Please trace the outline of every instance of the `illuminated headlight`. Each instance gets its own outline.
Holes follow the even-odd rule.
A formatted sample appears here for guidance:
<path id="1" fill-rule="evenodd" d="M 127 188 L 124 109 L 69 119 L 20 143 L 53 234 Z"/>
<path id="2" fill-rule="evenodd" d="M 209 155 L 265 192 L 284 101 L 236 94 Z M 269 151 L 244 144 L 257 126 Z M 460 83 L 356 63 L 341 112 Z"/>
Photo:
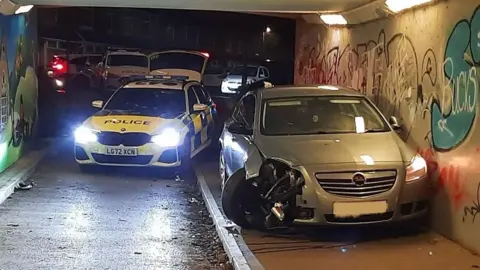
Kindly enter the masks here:
<path id="1" fill-rule="evenodd" d="M 85 144 L 86 143 L 93 142 L 97 141 L 97 136 L 92 130 L 82 126 L 81 126 L 77 128 L 74 133 L 75 141 L 79 143 Z"/>
<path id="2" fill-rule="evenodd" d="M 178 146 L 180 142 L 180 133 L 174 129 L 172 128 L 167 128 L 163 130 L 161 134 L 153 136 L 151 141 L 158 145 L 164 147 L 171 147 Z"/>
<path id="3" fill-rule="evenodd" d="M 420 179 L 426 175 L 427 173 L 427 165 L 425 159 L 421 157 L 421 156 L 417 154 L 412 159 L 410 164 L 406 168 L 406 182 L 413 181 Z"/>

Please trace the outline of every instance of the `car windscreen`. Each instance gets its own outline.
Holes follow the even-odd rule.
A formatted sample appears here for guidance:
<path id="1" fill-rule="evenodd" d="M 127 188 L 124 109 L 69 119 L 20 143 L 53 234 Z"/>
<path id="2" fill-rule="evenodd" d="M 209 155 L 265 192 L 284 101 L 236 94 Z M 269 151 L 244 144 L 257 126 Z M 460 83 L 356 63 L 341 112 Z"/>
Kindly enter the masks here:
<path id="1" fill-rule="evenodd" d="M 148 68 L 148 58 L 147 56 L 139 55 L 128 55 L 114 54 L 108 56 L 107 63 L 108 66 L 132 66 L 143 67 Z"/>
<path id="2" fill-rule="evenodd" d="M 122 88 L 116 91 L 104 108 L 105 110 L 120 111 L 127 111 L 133 114 L 152 116 L 165 116 L 172 115 L 173 117 L 179 114 L 184 113 L 186 109 L 185 96 L 184 91 L 178 90 L 151 88 Z"/>
<path id="3" fill-rule="evenodd" d="M 229 72 L 229 75 L 236 75 L 243 76 L 244 72 L 246 76 L 252 77 L 256 77 L 257 75 L 257 67 L 248 67 L 238 66 L 234 68 Z"/>
<path id="4" fill-rule="evenodd" d="M 150 59 L 150 70 L 171 69 L 182 69 L 195 71 L 201 73 L 205 62 L 205 57 L 200 55 L 188 53 L 183 53 L 180 52 L 176 53 L 161 53 L 153 55 Z"/>
<path id="5" fill-rule="evenodd" d="M 360 97 L 330 96 L 319 96 L 303 97 L 295 97 L 268 99 L 263 102 L 262 115 L 261 133 L 265 135 L 302 135 L 325 134 L 352 133 L 379 132 L 387 132 L 391 130 L 385 120 L 366 98 Z"/>

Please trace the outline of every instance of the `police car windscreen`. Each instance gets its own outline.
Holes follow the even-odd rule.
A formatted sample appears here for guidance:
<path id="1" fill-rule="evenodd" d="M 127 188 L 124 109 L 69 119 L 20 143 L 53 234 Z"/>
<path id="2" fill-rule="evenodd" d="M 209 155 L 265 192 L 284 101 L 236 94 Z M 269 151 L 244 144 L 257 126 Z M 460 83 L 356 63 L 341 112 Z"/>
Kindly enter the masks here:
<path id="1" fill-rule="evenodd" d="M 169 90 L 149 88 L 123 88 L 115 93 L 105 107 L 105 110 L 116 111 L 122 111 L 138 115 L 151 116 L 174 117 L 185 112 L 186 110 L 185 96 L 184 91 L 174 90 Z"/>
<path id="2" fill-rule="evenodd" d="M 190 70 L 201 73 L 204 64 L 205 58 L 199 55 L 188 53 L 184 53 L 178 52 L 180 53 L 162 53 L 154 55 L 150 60 L 150 70 L 171 69 L 181 69 Z"/>
<path id="3" fill-rule="evenodd" d="M 120 55 L 122 54 L 117 55 L 113 54 L 115 55 L 109 55 L 107 61 L 107 65 L 110 66 L 130 66 L 143 67 L 147 68 L 149 63 L 148 62 L 148 58 L 147 56 L 137 55 Z"/>

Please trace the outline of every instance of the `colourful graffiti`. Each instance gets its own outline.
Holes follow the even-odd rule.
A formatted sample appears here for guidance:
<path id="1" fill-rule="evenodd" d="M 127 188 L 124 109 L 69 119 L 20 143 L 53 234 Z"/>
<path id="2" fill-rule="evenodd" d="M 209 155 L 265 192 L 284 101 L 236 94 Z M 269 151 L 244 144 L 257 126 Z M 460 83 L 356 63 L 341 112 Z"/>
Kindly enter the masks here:
<path id="1" fill-rule="evenodd" d="M 431 116 L 431 120 L 432 142 L 437 151 L 445 151 L 450 150 L 460 144 L 466 139 L 472 128 L 478 111 L 477 106 L 478 92 L 480 87 L 478 79 L 479 75 L 476 70 L 480 67 L 480 5 L 474 12 L 471 20 L 462 20 L 456 24 L 449 37 L 446 45 L 445 54 L 445 60 L 443 66 L 444 77 L 443 82 L 443 93 L 440 100 L 436 100 L 432 103 Z"/>
<path id="2" fill-rule="evenodd" d="M 31 22 L 36 22 L 35 11 L 24 15 L 16 15 L 6 16 L 0 15 L 0 126 L 0 171 L 4 170 L 19 158 L 25 150 L 25 144 L 32 135 L 37 117 L 38 84 L 35 69 L 36 56 L 35 43 L 37 38 L 36 33 L 36 25 Z"/>

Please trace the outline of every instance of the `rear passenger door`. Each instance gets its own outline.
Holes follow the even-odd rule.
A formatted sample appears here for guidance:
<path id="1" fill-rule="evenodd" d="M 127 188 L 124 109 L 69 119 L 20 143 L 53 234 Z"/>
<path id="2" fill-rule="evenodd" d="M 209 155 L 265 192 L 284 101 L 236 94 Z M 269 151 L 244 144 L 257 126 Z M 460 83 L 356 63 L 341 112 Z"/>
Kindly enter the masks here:
<path id="1" fill-rule="evenodd" d="M 206 111 L 194 111 L 193 109 L 195 104 L 201 103 L 199 100 L 195 90 L 195 84 L 188 87 L 187 92 L 188 103 L 190 115 L 192 123 L 190 125 L 191 140 L 192 152 L 192 156 L 196 154 L 208 141 L 208 123 Z"/>

